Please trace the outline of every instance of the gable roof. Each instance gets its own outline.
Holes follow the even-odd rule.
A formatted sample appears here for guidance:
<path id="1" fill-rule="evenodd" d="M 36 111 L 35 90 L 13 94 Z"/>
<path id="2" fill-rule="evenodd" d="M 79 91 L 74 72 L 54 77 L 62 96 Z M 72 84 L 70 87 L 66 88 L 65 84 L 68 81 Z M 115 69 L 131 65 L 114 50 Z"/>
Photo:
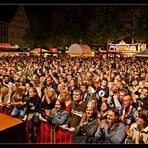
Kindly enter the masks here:
<path id="1" fill-rule="evenodd" d="M 10 23 L 13 18 L 19 7 L 19 5 L 0 5 L 0 21 L 1 21 L 5 22 Z"/>

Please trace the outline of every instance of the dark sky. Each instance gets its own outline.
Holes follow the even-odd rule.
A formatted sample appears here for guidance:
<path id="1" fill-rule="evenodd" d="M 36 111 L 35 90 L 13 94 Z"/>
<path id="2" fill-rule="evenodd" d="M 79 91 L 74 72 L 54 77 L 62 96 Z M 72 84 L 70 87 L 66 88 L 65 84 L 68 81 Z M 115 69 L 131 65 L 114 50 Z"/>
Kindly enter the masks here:
<path id="1" fill-rule="evenodd" d="M 24 6 L 28 13 L 26 14 L 34 14 L 38 13 L 36 14 L 41 14 L 48 17 L 52 17 L 53 12 L 59 12 L 60 9 L 58 8 L 64 6 L 73 7 L 77 9 L 78 6 L 83 8 L 82 14 L 83 13 L 87 16 L 89 17 L 90 16 L 93 14 L 93 10 L 94 10 L 96 6 L 99 6 L 99 4 L 93 5 L 95 4 L 73 4 L 75 5 L 69 4 L 28 4 L 30 3 L 26 4 L 25 2 Z M 0 7 L 0 21 L 4 21 L 9 22 L 10 18 L 12 18 L 13 13 L 14 15 L 15 9 L 18 5 L 17 4 L 9 5 L 11 4 L 7 5 L 1 4 Z M 115 4 L 111 4 L 109 5 L 113 5 Z M 9 19 L 8 20 L 8 21 L 5 20 Z M 105 5 L 104 3 L 103 5 Z M 71 10 L 73 10 L 72 8 Z M 10 17 L 7 17 L 8 16 Z"/>
<path id="2" fill-rule="evenodd" d="M 119 0 L 121 1 L 117 0 L 35 0 L 37 1 L 33 0 L 1 0 L 0 3 L 3 4 L 22 4 L 20 3 L 24 4 L 22 3 L 29 4 L 68 4 L 66 3 L 73 4 L 93 4 L 91 3 L 96 4 L 122 4 L 120 3 L 125 4 L 144 4 L 148 3 L 146 0 L 135 0 L 137 1 L 131 0 Z"/>
<path id="3" fill-rule="evenodd" d="M 15 4 L 11 5 L 9 3 L 9 5 L 7 4 L 3 5 L 5 4 L 0 4 L 0 21 L 9 22 L 10 22 L 17 10 L 19 5 L 17 4 L 13 5 Z M 28 14 L 31 13 L 44 14 L 42 15 L 49 14 L 50 14 L 53 9 L 57 7 L 56 5 L 37 5 L 25 4 L 24 7 L 27 13 L 28 11 Z"/>

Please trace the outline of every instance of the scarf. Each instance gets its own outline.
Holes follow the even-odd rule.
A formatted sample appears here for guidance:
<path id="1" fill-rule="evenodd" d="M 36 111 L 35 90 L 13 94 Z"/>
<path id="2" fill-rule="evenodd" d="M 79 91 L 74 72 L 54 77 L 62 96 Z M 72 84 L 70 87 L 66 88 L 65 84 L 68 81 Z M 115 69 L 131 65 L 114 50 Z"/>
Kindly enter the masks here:
<path id="1" fill-rule="evenodd" d="M 131 111 L 132 110 L 132 106 L 130 105 L 127 111 L 126 110 L 124 107 L 122 115 L 121 117 L 121 121 L 124 122 L 124 120 Z"/>

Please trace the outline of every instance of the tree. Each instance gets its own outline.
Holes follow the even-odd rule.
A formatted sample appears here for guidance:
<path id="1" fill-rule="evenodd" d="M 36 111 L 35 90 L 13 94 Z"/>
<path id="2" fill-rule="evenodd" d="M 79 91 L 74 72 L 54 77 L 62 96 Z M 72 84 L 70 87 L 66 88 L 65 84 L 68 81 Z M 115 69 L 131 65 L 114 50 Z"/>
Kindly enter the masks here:
<path id="1" fill-rule="evenodd" d="M 73 5 L 75 6 L 61 6 L 59 9 L 59 14 L 60 16 L 57 22 L 53 25 L 52 32 L 52 39 L 54 42 L 53 44 L 56 46 L 69 46 L 74 43 L 79 43 L 81 41 L 86 42 L 87 38 L 86 31 L 86 23 L 87 25 L 85 14 L 84 16 L 83 10 L 81 6 L 77 6 Z"/>
<path id="2" fill-rule="evenodd" d="M 118 6 L 109 6 L 111 5 L 103 6 L 101 5 L 96 7 L 96 14 L 94 18 L 94 19 L 91 20 L 88 27 L 88 32 L 90 40 L 93 44 L 99 44 L 103 43 L 103 44 L 107 41 L 114 41 L 119 40 L 120 37 L 121 39 L 123 35 L 124 37 L 124 28 L 122 20 L 122 17 L 120 12 L 118 8 Z"/>
<path id="3" fill-rule="evenodd" d="M 137 17 L 135 25 L 136 29 L 135 30 L 135 38 L 140 41 L 142 40 L 146 42 L 148 39 L 148 8 L 144 6 L 143 6 L 140 12 L 140 13 L 139 17 Z"/>

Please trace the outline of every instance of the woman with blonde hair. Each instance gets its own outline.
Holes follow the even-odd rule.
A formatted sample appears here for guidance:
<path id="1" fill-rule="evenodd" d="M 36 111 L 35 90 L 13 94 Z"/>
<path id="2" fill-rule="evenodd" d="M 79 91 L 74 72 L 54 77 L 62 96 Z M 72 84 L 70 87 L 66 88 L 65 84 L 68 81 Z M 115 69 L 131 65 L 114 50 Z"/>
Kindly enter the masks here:
<path id="1" fill-rule="evenodd" d="M 54 108 L 56 100 L 57 100 L 57 95 L 54 89 L 52 88 L 45 88 L 44 91 L 44 95 L 41 100 L 39 110 L 40 115 L 39 116 L 40 120 L 44 119 L 45 117 L 45 112 L 46 112 Z"/>
<path id="2" fill-rule="evenodd" d="M 35 80 L 31 80 L 30 84 L 31 82 L 34 88 L 36 88 L 36 89 L 38 93 L 38 94 L 40 98 L 42 94 L 41 90 L 41 86 L 40 88 L 39 83 L 37 79 Z"/>
<path id="3" fill-rule="evenodd" d="M 25 100 L 24 99 L 25 93 L 25 89 L 24 89 L 20 87 L 18 88 L 17 89 L 15 93 L 12 97 L 11 100 L 12 98 L 11 106 L 13 106 L 14 107 L 11 114 L 12 117 L 17 117 L 23 119 L 25 115 L 27 109 Z M 12 84 L 15 86 L 17 85 Z"/>
<path id="4" fill-rule="evenodd" d="M 64 90 L 61 90 L 60 94 L 61 94 L 59 99 L 65 102 L 66 108 L 67 111 L 70 116 L 71 108 L 71 103 L 72 99 L 71 101 L 71 96 L 68 90 L 66 89 L 62 89 Z"/>
<path id="5" fill-rule="evenodd" d="M 16 96 L 16 92 L 19 86 L 18 82 L 14 82 L 13 84 L 12 82 L 12 85 L 10 97 L 10 104 L 11 106 L 12 98 L 15 94 Z"/>

